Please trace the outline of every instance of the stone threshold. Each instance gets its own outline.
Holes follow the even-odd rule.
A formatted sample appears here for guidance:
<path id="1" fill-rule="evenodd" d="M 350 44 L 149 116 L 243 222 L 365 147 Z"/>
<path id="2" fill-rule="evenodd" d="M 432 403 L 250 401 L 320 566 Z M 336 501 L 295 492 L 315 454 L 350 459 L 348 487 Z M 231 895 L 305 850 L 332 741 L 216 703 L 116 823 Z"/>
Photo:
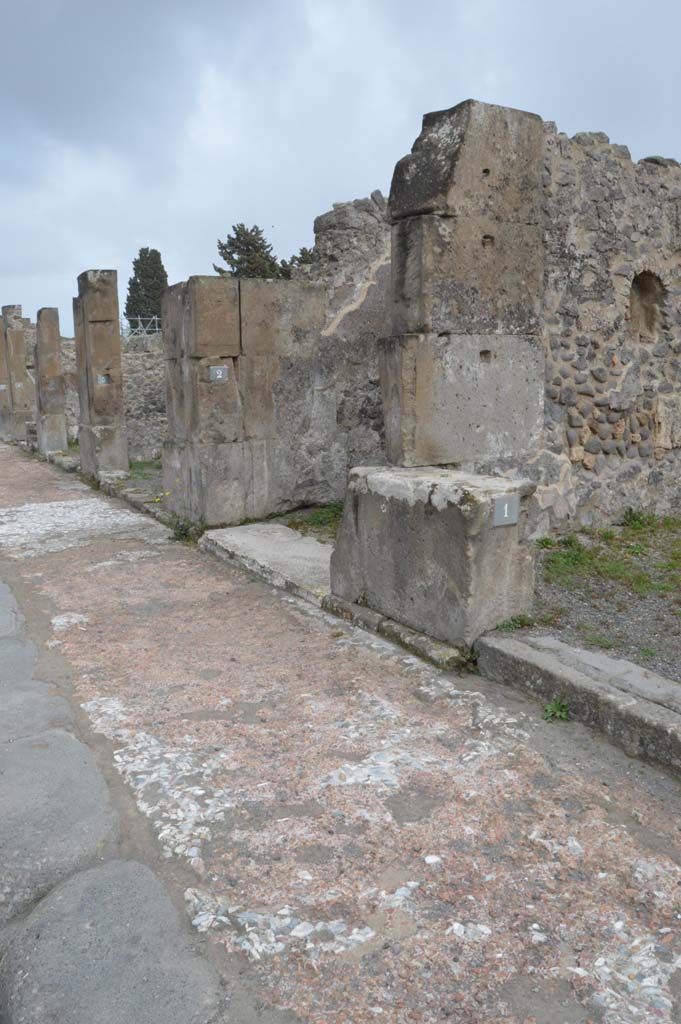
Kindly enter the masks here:
<path id="1" fill-rule="evenodd" d="M 480 673 L 486 678 L 518 688 L 547 703 L 557 697 L 568 705 L 570 717 L 601 732 L 630 756 L 681 772 L 681 684 L 660 676 L 628 661 L 573 647 L 548 635 L 517 638 L 492 633 L 480 638 L 475 645 Z"/>

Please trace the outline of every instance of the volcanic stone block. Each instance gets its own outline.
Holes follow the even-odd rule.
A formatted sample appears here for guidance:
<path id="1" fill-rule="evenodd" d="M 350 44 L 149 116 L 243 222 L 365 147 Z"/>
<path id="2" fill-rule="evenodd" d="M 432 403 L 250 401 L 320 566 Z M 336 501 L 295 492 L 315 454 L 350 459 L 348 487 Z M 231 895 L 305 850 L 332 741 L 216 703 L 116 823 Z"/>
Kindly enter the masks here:
<path id="1" fill-rule="evenodd" d="M 537 332 L 541 308 L 543 265 L 542 226 L 496 221 L 489 217 L 448 217 L 429 215 L 399 220 L 393 227 L 392 264 L 393 303 L 393 333 L 439 332 L 485 334 L 489 333 L 524 334 Z"/>
<path id="2" fill-rule="evenodd" d="M 59 729 L 52 729 L 36 735 L 28 735 L 0 745 L 0 809 L 3 825 L 0 833 L 0 924 L 26 910 L 59 882 L 96 859 L 109 840 L 115 838 L 118 823 L 105 784 L 90 749 L 70 734 Z"/>
<path id="3" fill-rule="evenodd" d="M 531 611 L 534 582 L 533 546 L 524 536 L 528 500 L 536 485 L 526 481 L 480 476 L 432 467 L 405 469 L 363 467 L 351 470 L 343 517 L 331 563 L 331 593 L 351 603 L 363 605 L 412 628 L 449 643 L 470 645 L 479 635 L 515 615 Z"/>
<path id="4" fill-rule="evenodd" d="M 461 335 L 408 334 L 383 341 L 381 348 L 381 371 L 388 457 L 393 464 L 409 466 L 425 466 L 437 464 L 471 464 L 511 458 L 521 460 L 538 449 L 542 429 L 544 352 L 538 338 L 511 335 Z"/>
<path id="5" fill-rule="evenodd" d="M 134 1024 L 202 1024 L 220 1019 L 221 998 L 219 981 L 213 968 L 194 951 L 185 927 L 162 885 L 148 867 L 133 861 L 113 860 L 73 875 L 52 890 L 13 927 L 11 935 L 0 935 L 0 1013 L 2 1020 L 34 1024 Z M 47 841 L 38 833 L 41 857 L 55 845 L 51 835 Z M 62 798 L 72 796 L 67 788 Z"/>
<path id="6" fill-rule="evenodd" d="M 128 457 L 124 407 L 121 362 L 121 344 L 116 271 L 92 270 L 81 274 L 78 279 L 79 294 L 74 303 L 74 325 L 76 336 L 76 352 L 79 381 L 80 412 L 79 433 L 81 467 L 84 473 L 98 478 L 128 472 Z"/>
<path id="7" fill-rule="evenodd" d="M 518 224 L 540 224 L 541 218 L 543 156 L 543 123 L 538 115 L 514 109 L 468 100 L 450 109 L 426 114 L 423 119 L 422 130 L 410 154 L 399 160 L 394 172 L 389 202 L 391 222 L 407 217 L 435 213 L 451 216 L 481 216 Z"/>
<path id="8" fill-rule="evenodd" d="M 41 308 L 37 315 L 36 357 L 36 392 L 38 448 L 43 453 L 66 451 L 68 444 L 65 410 L 65 384 L 61 366 L 60 335 L 58 310 L 54 308 Z"/>

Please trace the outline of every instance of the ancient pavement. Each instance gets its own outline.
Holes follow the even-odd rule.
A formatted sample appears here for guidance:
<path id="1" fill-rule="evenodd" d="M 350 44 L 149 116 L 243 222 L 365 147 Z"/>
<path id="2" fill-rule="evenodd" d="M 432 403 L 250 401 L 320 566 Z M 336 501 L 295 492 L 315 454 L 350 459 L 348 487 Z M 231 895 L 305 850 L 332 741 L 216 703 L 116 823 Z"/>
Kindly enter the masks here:
<path id="1" fill-rule="evenodd" d="M 632 760 L 577 724 L 544 724 L 537 707 L 481 678 L 444 676 L 387 644 L 272 589 L 195 548 L 174 542 L 161 526 L 12 447 L 0 446 L 0 705 L 0 922 L 0 993 L 2 1024 L 134 1024 L 214 1021 L 325 1024 L 462 1021 L 478 1024 L 681 1021 L 681 790 L 678 780 Z"/>

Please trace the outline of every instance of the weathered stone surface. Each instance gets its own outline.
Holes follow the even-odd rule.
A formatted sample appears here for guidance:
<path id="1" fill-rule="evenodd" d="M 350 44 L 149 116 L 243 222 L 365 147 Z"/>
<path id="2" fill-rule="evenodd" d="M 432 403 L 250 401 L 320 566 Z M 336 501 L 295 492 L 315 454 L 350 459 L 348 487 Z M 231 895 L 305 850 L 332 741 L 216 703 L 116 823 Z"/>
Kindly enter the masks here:
<path id="1" fill-rule="evenodd" d="M 488 678 L 518 687 L 547 702 L 558 696 L 569 705 L 570 716 L 600 730 L 631 756 L 642 758 L 681 771 L 681 700 L 678 684 L 621 659 L 614 659 L 598 652 L 580 650 L 548 636 L 518 638 L 490 635 L 481 638 L 476 646 L 480 670 Z"/>
<path id="2" fill-rule="evenodd" d="M 6 331 L 4 317 L 0 317 L 0 440 L 11 440 L 12 410 L 9 369 L 7 358 Z"/>
<path id="3" fill-rule="evenodd" d="M 348 456 L 345 436 L 338 428 L 338 365 L 324 346 L 325 288 L 305 281 L 241 281 L 217 279 L 217 287 L 237 285 L 241 355 L 178 356 L 178 322 L 190 313 L 207 331 L 214 330 L 209 316 L 202 318 L 202 292 L 196 292 L 190 308 L 189 289 L 174 288 L 167 297 L 164 314 L 168 325 L 167 378 L 170 439 L 164 447 L 164 489 L 170 492 L 170 506 L 179 516 L 212 525 L 230 525 L 300 505 L 322 503 L 343 495 Z M 211 350 L 211 344 L 198 337 L 191 346 L 194 352 Z M 216 296 L 212 289 L 208 298 L 212 304 Z"/>
<path id="4" fill-rule="evenodd" d="M 200 539 L 199 546 L 225 560 L 231 561 L 256 574 L 274 586 L 302 597 L 316 604 L 320 603 L 323 596 L 330 592 L 329 567 L 332 545 L 303 535 L 278 521 L 248 524 L 232 528 L 208 531 Z"/>
<path id="5" fill-rule="evenodd" d="M 626 506 L 675 513 L 678 507 L 681 454 L 681 382 L 678 358 L 681 292 L 679 272 L 681 169 L 672 162 L 633 164 L 627 148 L 611 144 L 603 133 L 582 133 L 570 139 L 546 123 L 543 144 L 545 175 L 543 187 L 546 274 L 542 306 L 542 337 L 547 356 L 547 381 L 558 369 L 567 367 L 579 394 L 591 394 L 596 401 L 583 412 L 587 426 L 599 436 L 608 457 L 602 460 L 587 448 L 587 459 L 570 462 L 566 414 L 553 417 L 547 404 L 542 448 L 560 454 L 567 468 L 566 488 L 571 496 L 567 505 L 542 473 L 527 469 L 539 482 L 536 498 L 546 510 L 536 518 L 538 533 L 552 526 L 604 523 L 619 517 Z M 647 475 L 632 475 L 632 465 L 645 468 L 656 452 L 669 454 L 655 482 L 647 482 Z M 600 412 L 614 425 L 615 451 L 609 451 L 598 428 Z M 589 371 L 590 385 L 576 382 L 581 369 Z M 616 425 L 621 418 L 635 437 Z M 565 363 L 564 355 L 574 355 L 574 361 Z"/>
<path id="6" fill-rule="evenodd" d="M 336 426 L 347 452 L 347 465 L 380 464 L 385 461 L 383 438 L 383 412 L 380 392 L 378 362 L 378 343 L 386 334 L 386 324 L 389 319 L 391 242 L 386 200 L 378 190 L 368 198 L 334 204 L 333 209 L 315 219 L 315 241 L 313 263 L 300 266 L 294 276 L 325 285 L 326 291 L 326 321 L 322 336 L 321 356 L 323 364 L 332 368 L 336 398 Z"/>
<path id="7" fill-rule="evenodd" d="M 117 286 L 117 273 L 113 270 L 88 270 L 81 273 L 78 277 L 78 293 L 83 305 L 83 314 L 85 320 L 92 323 L 99 322 L 119 322 L 119 312 Z"/>
<path id="8" fill-rule="evenodd" d="M 2 315 L 7 381 L 9 392 L 10 418 L 7 438 L 19 441 L 26 441 L 28 424 L 35 420 L 35 388 L 33 376 L 29 373 L 26 343 L 26 326 L 21 316 L 21 306 L 4 306 L 2 310 Z"/>
<path id="9" fill-rule="evenodd" d="M 194 358 L 208 358 L 237 357 L 240 353 L 239 292 L 239 282 L 231 277 L 193 276 L 187 281 L 184 314 L 184 328 L 181 335 L 179 355 Z"/>
<path id="10" fill-rule="evenodd" d="M 3 824 L 0 834 L 0 923 L 20 913 L 72 872 L 89 864 L 116 833 L 116 819 L 106 788 L 90 750 L 67 732 L 51 730 L 0 746 L 0 818 Z"/>
<path id="11" fill-rule="evenodd" d="M 57 887 L 27 918 L 0 939 L 0 1012 L 3 1020 L 24 1024 L 130 1024 L 204 1024 L 214 1020 L 221 1002 L 217 974 L 192 949 L 179 924 L 177 913 L 151 870 L 136 862 L 115 861 L 80 873 Z"/>
<path id="12" fill-rule="evenodd" d="M 93 270 L 82 273 L 78 279 L 79 296 L 74 301 L 74 326 L 76 337 L 76 360 L 79 383 L 80 414 L 79 429 L 81 468 L 88 475 L 98 478 L 112 474 L 128 472 L 128 457 L 121 366 L 121 345 L 116 272 L 107 270 Z"/>
<path id="13" fill-rule="evenodd" d="M 399 161 L 395 169 L 390 196 L 390 215 L 393 222 L 404 217 L 433 213 L 455 216 L 487 216 L 516 223 L 539 224 L 541 217 L 542 121 L 537 115 L 514 109 L 467 100 L 450 109 L 426 114 L 423 119 L 422 131 L 410 154 Z"/>
<path id="14" fill-rule="evenodd" d="M 507 618 L 530 610 L 533 594 L 533 550 L 523 535 L 532 484 L 427 467 L 422 469 L 362 468 L 351 471 L 343 518 L 331 562 L 331 593 L 354 604 L 363 604 L 402 623 L 451 644 L 470 644 L 483 632 Z M 519 521 L 516 525 L 494 526 L 494 499 L 517 497 L 520 503 Z"/>
<path id="15" fill-rule="evenodd" d="M 542 235 L 540 225 L 500 221 L 487 217 L 444 217 L 432 214 L 395 221 L 393 228 L 392 263 L 393 298 L 392 329 L 394 334 L 423 332 L 528 334 L 538 330 L 540 316 L 543 262 Z"/>
<path id="16" fill-rule="evenodd" d="M 37 436 L 39 450 L 45 455 L 51 452 L 65 452 L 68 446 L 65 409 L 65 385 L 61 364 L 59 317 L 58 310 L 54 308 L 41 308 L 37 315 L 37 332 L 35 353 L 36 377 Z"/>
<path id="17" fill-rule="evenodd" d="M 454 463 L 467 465 L 507 458 L 521 459 L 535 452 L 541 440 L 543 405 L 542 393 L 543 352 L 536 339 L 529 337 L 490 335 L 437 336 L 432 335 L 406 335 L 386 340 L 382 346 L 381 363 L 388 458 L 397 465 L 422 466 Z"/>
<path id="18" fill-rule="evenodd" d="M 0 683 L 0 700 L 2 704 L 2 715 L 0 719 L 0 744 L 5 743 L 42 732 L 53 727 L 65 728 L 71 723 L 72 717 L 68 704 L 63 698 L 53 695 L 47 684 L 32 680 L 12 682 L 11 686 Z"/>

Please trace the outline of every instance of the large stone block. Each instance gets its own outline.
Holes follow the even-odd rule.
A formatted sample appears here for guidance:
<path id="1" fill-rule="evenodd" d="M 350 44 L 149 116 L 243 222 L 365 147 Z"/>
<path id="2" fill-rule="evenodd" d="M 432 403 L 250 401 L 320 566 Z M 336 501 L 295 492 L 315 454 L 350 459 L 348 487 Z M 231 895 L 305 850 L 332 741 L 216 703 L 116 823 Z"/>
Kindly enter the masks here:
<path id="1" fill-rule="evenodd" d="M 184 309 L 183 355 L 193 358 L 208 358 L 235 357 L 240 354 L 239 303 L 239 283 L 236 279 L 225 276 L 195 276 L 188 279 L 183 305 Z"/>
<path id="2" fill-rule="evenodd" d="M 399 160 L 394 172 L 389 202 L 389 215 L 393 222 L 405 217 L 433 213 L 455 216 L 480 216 L 521 224 L 540 224 L 541 218 L 543 155 L 543 125 L 540 116 L 524 111 L 468 100 L 450 109 L 426 114 L 423 119 L 422 130 L 410 154 Z"/>
<path id="3" fill-rule="evenodd" d="M 320 285 L 299 281 L 246 279 L 241 281 L 241 333 L 242 351 L 245 356 L 275 355 L 279 358 L 299 360 L 313 355 L 319 349 L 319 339 L 324 328 L 326 307 L 326 289 Z"/>
<path id="4" fill-rule="evenodd" d="M 536 451 L 540 442 L 543 416 L 544 350 L 537 338 L 514 335 L 446 336 L 408 334 L 386 340 L 381 347 L 381 372 L 388 458 L 396 465 L 423 466 L 442 464 L 480 464 L 505 459 L 522 460 Z"/>
<path id="5" fill-rule="evenodd" d="M 478 636 L 512 616 L 530 611 L 533 597 L 533 545 L 524 538 L 528 500 L 535 486 L 527 481 L 480 476 L 430 467 L 417 470 L 363 467 L 351 470 L 344 514 L 331 562 L 331 593 L 347 601 L 366 606 L 401 623 L 449 643 L 470 645 Z M 506 517 L 510 525 L 494 525 Z"/>
<path id="6" fill-rule="evenodd" d="M 262 518 L 278 510 L 280 472 L 282 452 L 277 440 L 250 440 L 252 441 L 217 444 L 188 443 L 184 445 L 166 442 L 163 449 L 163 474 L 164 490 L 169 491 L 169 506 L 174 513 L 182 518 L 212 526 L 235 525 L 247 519 Z"/>
<path id="7" fill-rule="evenodd" d="M 430 215 L 402 219 L 393 226 L 392 265 L 393 308 L 392 315 L 393 333 L 437 332 L 485 334 L 489 333 L 524 334 L 537 332 L 541 310 L 543 267 L 542 228 L 538 225 L 499 222 L 485 216 L 448 217 Z"/>

